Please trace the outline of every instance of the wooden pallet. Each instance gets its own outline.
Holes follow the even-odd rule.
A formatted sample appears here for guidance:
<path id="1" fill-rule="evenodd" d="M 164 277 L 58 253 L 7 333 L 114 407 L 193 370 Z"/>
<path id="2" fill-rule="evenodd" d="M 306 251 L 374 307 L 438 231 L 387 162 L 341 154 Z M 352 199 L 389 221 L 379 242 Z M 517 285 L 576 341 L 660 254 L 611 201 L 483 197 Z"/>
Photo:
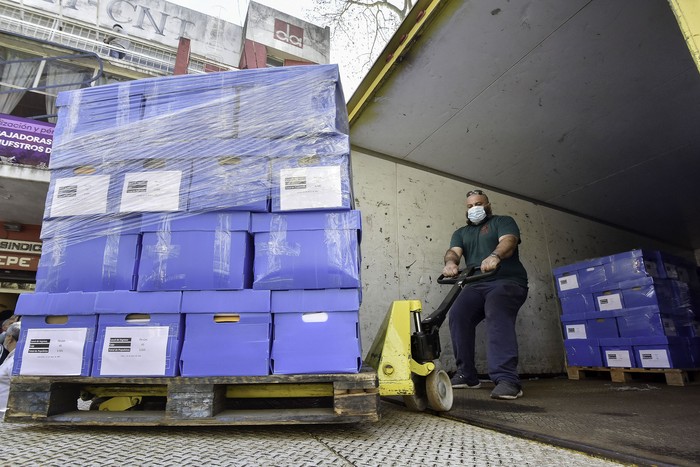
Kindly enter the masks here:
<path id="1" fill-rule="evenodd" d="M 376 372 L 369 367 L 356 374 L 280 375 L 249 377 L 220 377 L 190 378 L 186 377 L 152 378 L 41 377 L 19 376 L 12 379 L 5 421 L 50 424 L 110 425 L 131 426 L 166 425 L 178 426 L 193 425 L 247 425 L 376 422 L 379 418 L 379 392 Z M 142 402 L 134 408 L 124 411 L 78 410 L 78 399 L 89 394 L 102 397 L 139 396 Z"/>
<path id="2" fill-rule="evenodd" d="M 684 386 L 691 382 L 700 381 L 700 369 L 654 369 L 632 368 L 586 367 L 567 367 L 568 379 L 577 380 L 593 377 L 608 376 L 614 383 L 627 383 L 644 380 L 659 379 L 664 376 L 666 384 L 673 386 Z"/>

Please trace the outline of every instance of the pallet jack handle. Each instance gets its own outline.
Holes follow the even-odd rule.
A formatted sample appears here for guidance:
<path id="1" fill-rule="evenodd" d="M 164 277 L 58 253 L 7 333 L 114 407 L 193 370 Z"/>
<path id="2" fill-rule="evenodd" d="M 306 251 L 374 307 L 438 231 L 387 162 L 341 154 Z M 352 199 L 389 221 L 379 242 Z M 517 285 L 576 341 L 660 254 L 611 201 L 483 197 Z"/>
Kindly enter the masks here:
<path id="1" fill-rule="evenodd" d="M 500 264 L 496 269 L 485 273 L 475 274 L 481 268 L 473 267 L 460 271 L 458 275 L 451 277 L 446 277 L 441 274 L 436 281 L 440 284 L 454 284 L 447 296 L 433 313 L 421 321 L 420 330 L 430 335 L 433 329 L 439 329 L 446 318 L 449 310 L 463 288 L 468 284 L 482 280 L 492 276 L 496 274 L 500 268 Z"/>

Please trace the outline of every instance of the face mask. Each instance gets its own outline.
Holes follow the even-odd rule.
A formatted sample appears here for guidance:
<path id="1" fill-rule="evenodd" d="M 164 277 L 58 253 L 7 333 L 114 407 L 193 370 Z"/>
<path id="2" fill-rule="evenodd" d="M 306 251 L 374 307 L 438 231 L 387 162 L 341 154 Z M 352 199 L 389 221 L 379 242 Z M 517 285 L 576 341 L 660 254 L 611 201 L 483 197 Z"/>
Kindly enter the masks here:
<path id="1" fill-rule="evenodd" d="M 467 216 L 470 222 L 474 224 L 478 224 L 483 221 L 486 217 L 486 213 L 483 206 L 474 206 L 467 211 Z"/>

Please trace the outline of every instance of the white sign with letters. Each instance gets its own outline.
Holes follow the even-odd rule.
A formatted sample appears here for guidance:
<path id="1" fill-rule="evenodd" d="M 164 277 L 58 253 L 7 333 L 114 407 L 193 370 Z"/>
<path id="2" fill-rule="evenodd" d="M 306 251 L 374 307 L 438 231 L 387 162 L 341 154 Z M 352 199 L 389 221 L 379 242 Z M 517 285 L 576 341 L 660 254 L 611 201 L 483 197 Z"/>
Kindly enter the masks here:
<path id="1" fill-rule="evenodd" d="M 105 337 L 102 349 L 102 358 L 100 370 L 100 374 L 107 375 L 122 375 L 127 376 L 150 375 L 165 375 L 169 326 L 110 326 L 105 328 Z"/>
<path id="2" fill-rule="evenodd" d="M 83 355 L 87 334 L 87 328 L 35 328 L 27 331 L 24 347 L 22 353 L 22 359 L 20 371 L 20 375 L 81 375 L 83 363 Z"/>
<path id="3" fill-rule="evenodd" d="M 280 170 L 280 210 L 291 210 L 329 208 L 342 208 L 342 187 L 340 166 L 321 166 L 317 167 L 289 168 Z"/>

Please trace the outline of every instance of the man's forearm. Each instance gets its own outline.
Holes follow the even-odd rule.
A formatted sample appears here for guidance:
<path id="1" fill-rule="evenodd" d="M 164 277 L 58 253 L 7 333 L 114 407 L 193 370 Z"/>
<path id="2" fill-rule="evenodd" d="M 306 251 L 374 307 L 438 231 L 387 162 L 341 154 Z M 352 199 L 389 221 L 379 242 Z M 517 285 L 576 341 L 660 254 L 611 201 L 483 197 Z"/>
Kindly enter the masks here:
<path id="1" fill-rule="evenodd" d="M 454 262 L 453 263 L 458 265 L 460 260 L 460 257 L 452 250 L 448 250 L 445 255 L 444 258 L 444 263 L 447 264 L 450 262 Z"/>

